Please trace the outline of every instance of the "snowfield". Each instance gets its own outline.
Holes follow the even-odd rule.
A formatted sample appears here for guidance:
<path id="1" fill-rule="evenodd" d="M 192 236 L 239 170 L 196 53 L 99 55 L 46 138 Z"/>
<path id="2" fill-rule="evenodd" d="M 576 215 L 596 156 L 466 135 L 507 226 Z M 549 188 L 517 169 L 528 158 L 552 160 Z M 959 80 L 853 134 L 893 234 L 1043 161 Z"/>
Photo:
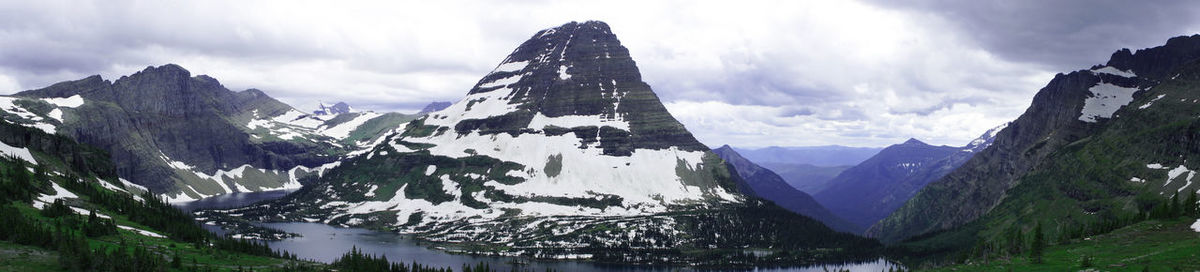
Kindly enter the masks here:
<path id="1" fill-rule="evenodd" d="M 1117 110 L 1133 101 L 1133 95 L 1139 89 L 1133 88 L 1122 87 L 1107 83 L 1099 83 L 1089 89 L 1091 96 L 1085 99 L 1085 104 L 1078 119 L 1084 122 L 1095 123 L 1101 118 L 1112 118 L 1112 116 Z"/>

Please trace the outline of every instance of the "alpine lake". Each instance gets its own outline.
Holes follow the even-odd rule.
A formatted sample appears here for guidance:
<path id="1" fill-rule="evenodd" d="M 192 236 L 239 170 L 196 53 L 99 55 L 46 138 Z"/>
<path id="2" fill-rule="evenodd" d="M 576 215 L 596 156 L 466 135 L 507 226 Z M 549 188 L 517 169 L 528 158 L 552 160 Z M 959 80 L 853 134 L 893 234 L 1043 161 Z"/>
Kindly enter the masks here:
<path id="1" fill-rule="evenodd" d="M 436 249 L 429 245 L 400 234 L 357 228 L 344 228 L 318 223 L 295 222 L 291 223 L 258 223 L 262 226 L 300 235 L 301 236 L 266 242 L 271 248 L 296 254 L 299 258 L 328 263 L 354 248 L 368 254 L 386 256 L 390 260 L 405 262 L 416 261 L 426 265 L 455 268 L 485 262 L 498 271 L 543 271 L 548 268 L 558 271 L 706 271 L 710 270 L 681 266 L 655 266 L 610 264 L 573 260 L 538 260 L 515 257 L 503 257 L 456 254 Z M 176 207 L 188 212 L 207 209 L 226 209 L 246 206 L 259 202 L 283 197 L 292 191 L 279 190 L 275 191 L 227 194 L 195 201 L 175 203 Z M 742 271 L 778 271 L 819 272 L 829 271 L 876 272 L 903 267 L 881 258 L 874 261 L 857 263 L 835 263 L 819 265 L 792 267 L 758 267 Z M 204 225 L 208 230 L 218 234 L 225 234 L 220 227 Z"/>

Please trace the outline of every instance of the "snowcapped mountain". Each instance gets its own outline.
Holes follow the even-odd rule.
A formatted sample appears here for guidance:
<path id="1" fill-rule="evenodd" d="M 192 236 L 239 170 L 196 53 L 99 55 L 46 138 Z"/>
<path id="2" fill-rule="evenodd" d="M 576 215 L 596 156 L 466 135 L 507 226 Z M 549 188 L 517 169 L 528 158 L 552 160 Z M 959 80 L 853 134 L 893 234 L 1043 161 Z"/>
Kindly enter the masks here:
<path id="1" fill-rule="evenodd" d="M 910 139 L 903 143 L 887 147 L 874 156 L 859 164 L 844 171 L 830 181 L 829 187 L 814 195 L 817 200 L 836 215 L 845 218 L 864 230 L 902 205 L 918 191 L 929 183 L 940 178 L 960 166 L 980 151 L 991 145 L 997 132 L 1008 125 L 1003 124 L 986 132 L 963 147 L 933 146 L 915 139 Z"/>
<path id="2" fill-rule="evenodd" d="M 236 92 L 228 90 L 215 79 L 204 75 L 194 76 L 181 67 L 171 64 L 158 67 L 149 67 L 135 74 L 110 81 L 94 76 L 0 98 L 0 114 L 7 122 L 39 129 L 47 133 L 58 134 L 108 151 L 121 177 L 146 187 L 172 201 L 192 200 L 224 193 L 299 188 L 301 179 L 335 165 L 340 156 L 356 150 L 377 137 L 383 131 L 392 129 L 412 118 L 402 115 L 365 112 L 318 116 L 303 113 L 270 97 L 260 90 L 252 89 Z"/>
<path id="3" fill-rule="evenodd" d="M 444 109 L 419 118 L 376 142 L 373 149 L 342 161 L 341 165 L 326 172 L 317 182 L 285 198 L 269 204 L 223 212 L 247 218 L 278 221 L 315 221 L 338 225 L 380 228 L 415 234 L 432 241 L 502 246 L 506 251 L 527 254 L 562 254 L 561 249 L 581 250 L 585 248 L 616 247 L 646 249 L 775 245 L 781 247 L 821 244 L 808 235 L 820 233 L 829 237 L 842 237 L 815 221 L 747 198 L 737 191 L 738 178 L 717 155 L 701 144 L 671 116 L 642 78 L 629 54 L 604 22 L 588 21 L 542 30 L 525 42 L 471 88 L 466 97 Z M 762 228 L 777 223 L 808 230 L 812 233 L 782 233 Z M 755 223 L 762 215 L 779 219 L 770 223 Z M 718 232 L 717 237 L 701 237 L 693 234 Z"/>

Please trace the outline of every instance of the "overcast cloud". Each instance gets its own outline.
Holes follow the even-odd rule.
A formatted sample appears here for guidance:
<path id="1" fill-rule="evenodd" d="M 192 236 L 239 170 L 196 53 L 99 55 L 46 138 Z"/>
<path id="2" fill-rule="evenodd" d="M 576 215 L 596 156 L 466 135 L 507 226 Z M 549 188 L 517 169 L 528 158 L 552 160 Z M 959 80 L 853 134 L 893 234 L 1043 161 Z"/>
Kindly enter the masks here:
<path id="1" fill-rule="evenodd" d="M 165 1 L 125 1 L 71 2 L 41 1 L 0 3 L 0 93 L 11 93 L 96 74 L 112 79 L 152 66 L 176 62 L 194 73 L 211 75 L 233 90 L 256 88 L 301 109 L 312 109 L 318 101 L 345 101 L 363 110 L 414 112 L 430 101 L 456 101 L 514 48 L 537 31 L 571 21 L 606 20 L 639 64 L 645 80 L 653 87 L 673 114 L 706 144 L 750 147 L 815 145 L 884 146 L 916 138 L 935 144 L 962 145 L 986 130 L 1018 116 L 1028 106 L 1034 93 L 1055 74 L 1103 63 L 1114 50 L 1157 46 L 1170 37 L 1200 33 L 1200 5 L 1184 1 L 995 1 L 878 1 L 611 1 L 569 2 L 547 1 L 504 2 L 428 1 L 371 3 L 211 1 L 178 3 Z"/>

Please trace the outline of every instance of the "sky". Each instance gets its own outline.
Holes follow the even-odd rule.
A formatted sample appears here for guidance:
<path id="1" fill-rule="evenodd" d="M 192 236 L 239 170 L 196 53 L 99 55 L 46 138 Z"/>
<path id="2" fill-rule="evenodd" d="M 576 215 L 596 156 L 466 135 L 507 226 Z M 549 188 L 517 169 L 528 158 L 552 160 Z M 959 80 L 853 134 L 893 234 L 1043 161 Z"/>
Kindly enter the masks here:
<path id="1" fill-rule="evenodd" d="M 1034 94 L 1056 74 L 1102 65 L 1115 50 L 1147 48 L 1163 44 L 1170 37 L 1200 33 L 1200 4 L 1187 1 L 1040 1 L 1036 0 L 972 1 L 933 0 L 787 1 L 124 1 L 3 1 L 0 5 L 0 95 L 99 74 L 110 81 L 149 67 L 175 62 L 197 75 L 211 75 L 232 91 L 255 88 L 300 109 L 314 109 L 319 102 L 344 101 L 361 110 L 415 112 L 431 101 L 457 101 L 512 50 L 539 30 L 573 21 L 604 20 L 630 51 L 641 72 L 672 114 L 705 144 L 745 147 L 838 145 L 882 147 L 915 138 L 931 144 L 962 146 L 988 129 L 1016 118 L 1028 107 Z"/>

